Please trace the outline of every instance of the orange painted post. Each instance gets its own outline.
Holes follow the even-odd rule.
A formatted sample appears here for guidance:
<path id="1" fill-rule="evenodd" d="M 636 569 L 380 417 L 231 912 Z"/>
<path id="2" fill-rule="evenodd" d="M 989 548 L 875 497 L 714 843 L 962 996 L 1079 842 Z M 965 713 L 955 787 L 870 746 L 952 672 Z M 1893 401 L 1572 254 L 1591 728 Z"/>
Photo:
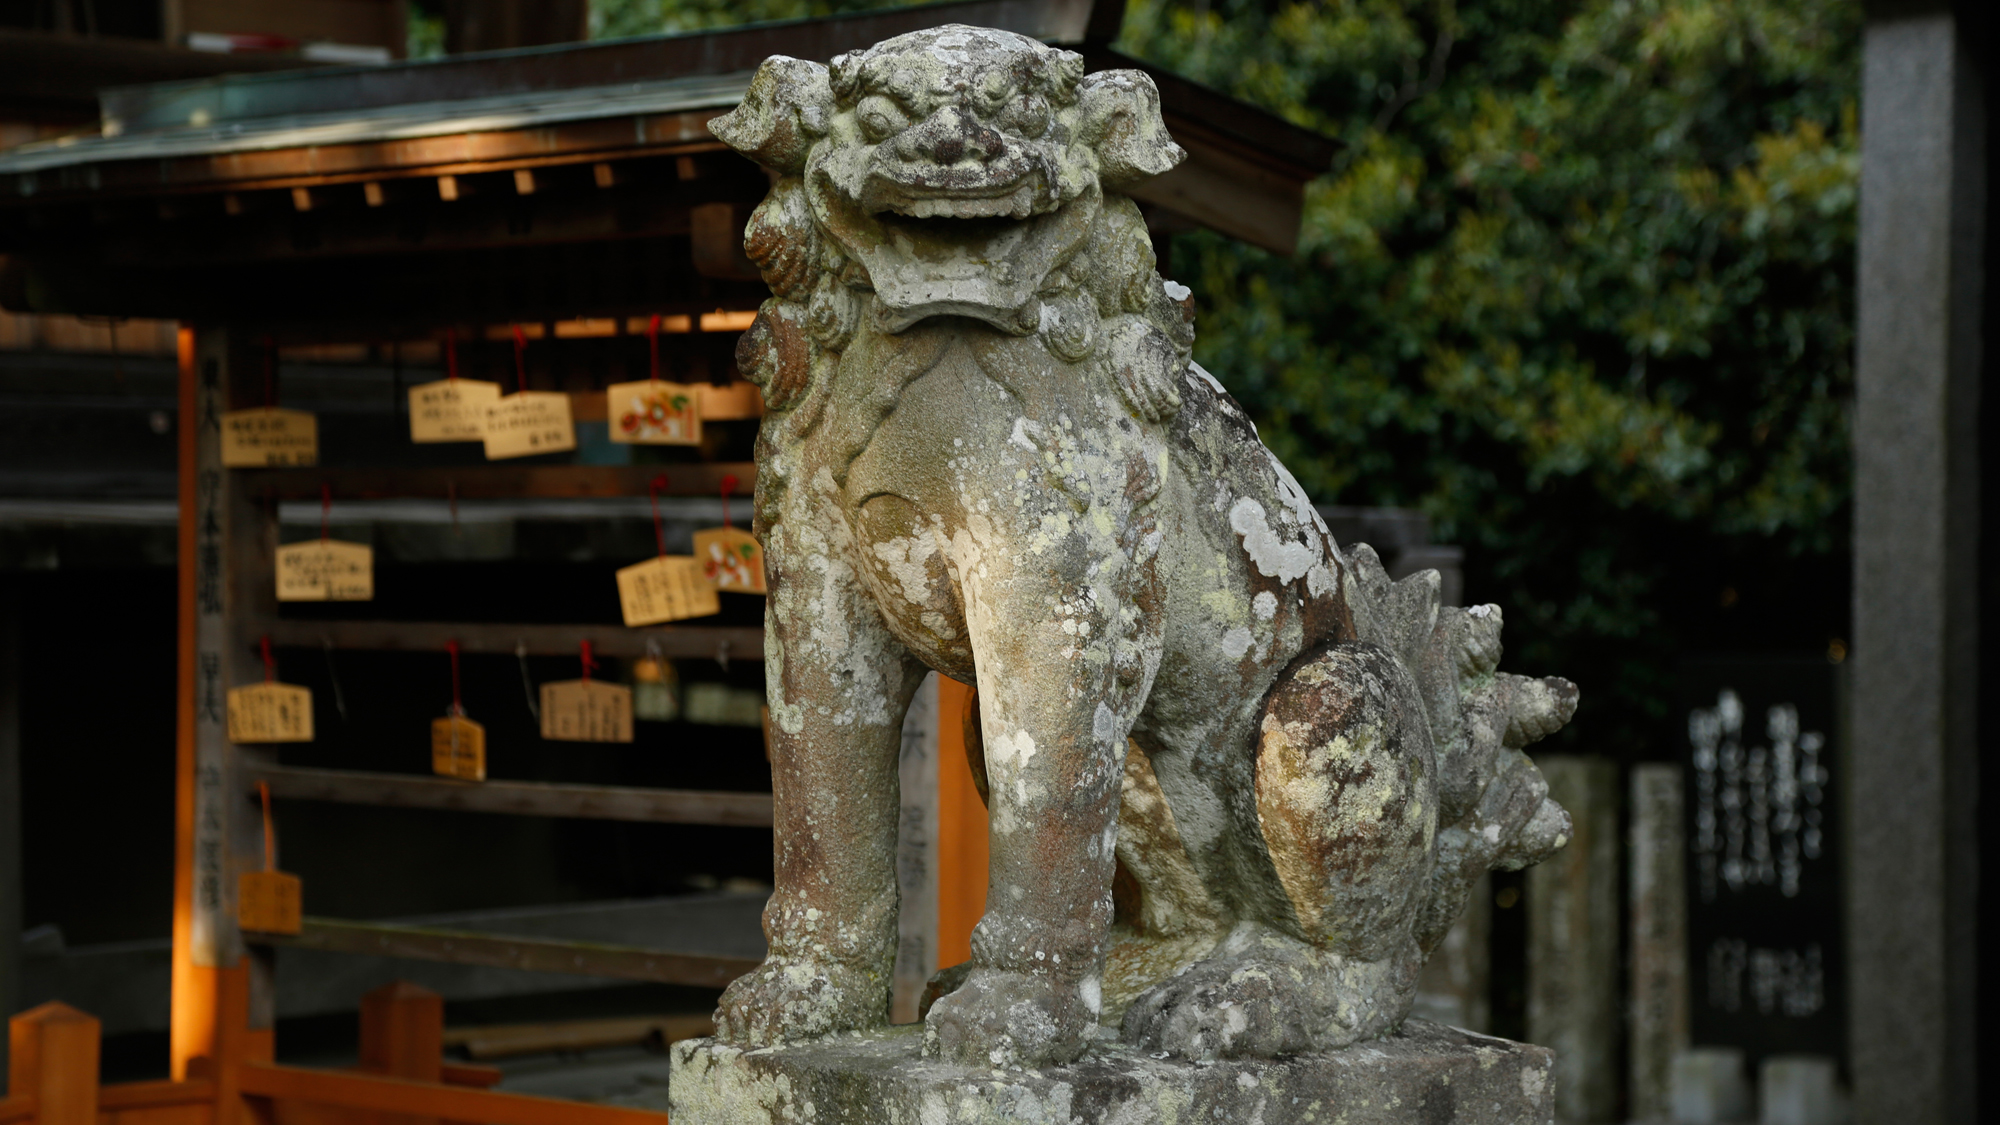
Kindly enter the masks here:
<path id="1" fill-rule="evenodd" d="M 50 1002 L 15 1017 L 9 1023 L 10 1058 L 8 1096 L 36 1101 L 36 1125 L 98 1125 L 100 1026 L 98 1019 L 59 1002 Z"/>
<path id="2" fill-rule="evenodd" d="M 170 1075 L 175 1081 L 187 1078 L 190 1059 L 213 1055 L 216 1024 L 214 970 L 195 965 L 193 939 L 196 778 L 197 544 L 199 404 L 195 329 L 183 325 L 178 331 L 178 603 L 175 831 L 171 980 Z"/>
<path id="3" fill-rule="evenodd" d="M 443 1014 L 441 995 L 408 981 L 397 981 L 371 991 L 362 998 L 360 1010 L 360 1066 L 368 1072 L 431 1082 L 442 1080 Z"/>
<path id="4" fill-rule="evenodd" d="M 441 1082 L 443 1069 L 443 1011 L 441 995 L 407 981 L 397 981 L 371 991 L 361 998 L 359 1068 L 366 1072 L 433 1083 Z M 379 1116 L 379 1125 L 436 1125 L 436 1119 L 398 1114 Z"/>
<path id="5" fill-rule="evenodd" d="M 938 681 L 938 940 L 937 967 L 943 969 L 970 958 L 970 936 L 984 910 L 988 880 L 989 852 L 987 811 L 974 785 L 966 755 L 963 720 L 971 690 L 963 684 L 941 675 Z"/>

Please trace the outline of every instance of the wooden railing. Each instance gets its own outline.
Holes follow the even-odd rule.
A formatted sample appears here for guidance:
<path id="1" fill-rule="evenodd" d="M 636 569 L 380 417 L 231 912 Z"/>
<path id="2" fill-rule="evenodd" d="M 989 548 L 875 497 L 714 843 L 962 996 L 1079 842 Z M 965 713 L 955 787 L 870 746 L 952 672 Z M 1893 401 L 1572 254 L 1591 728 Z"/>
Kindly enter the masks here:
<path id="1" fill-rule="evenodd" d="M 242 1113 L 244 1102 L 265 1103 L 278 1112 L 253 1114 L 256 1120 L 302 1120 L 380 1125 L 384 1114 L 441 1122 L 477 1122 L 481 1125 L 669 1125 L 665 1112 L 592 1104 L 490 1090 L 502 1077 L 494 1068 L 443 1061 L 442 998 L 427 990 L 401 981 L 370 992 L 362 1001 L 359 1069 L 340 1071 L 289 1066 L 254 1057 L 198 1061 L 187 1080 L 99 1085 L 100 1023 L 95 1018 L 61 1003 L 45 1004 L 10 1020 L 11 1063 L 7 1096 L 0 1100 L 0 1125 L 234 1125 L 253 1118 Z M 285 1102 L 313 1108 L 310 1114 L 285 1113 Z"/>

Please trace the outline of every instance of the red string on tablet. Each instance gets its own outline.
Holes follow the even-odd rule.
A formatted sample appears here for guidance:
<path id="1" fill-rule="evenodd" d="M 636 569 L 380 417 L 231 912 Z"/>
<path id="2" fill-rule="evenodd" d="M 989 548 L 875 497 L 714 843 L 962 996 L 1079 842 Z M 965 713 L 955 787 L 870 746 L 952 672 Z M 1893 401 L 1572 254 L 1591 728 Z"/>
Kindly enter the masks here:
<path id="1" fill-rule="evenodd" d="M 722 518 L 724 527 L 728 528 L 732 526 L 729 514 L 728 500 L 740 483 L 738 477 L 733 474 L 725 474 L 720 481 L 720 491 L 722 503 Z"/>

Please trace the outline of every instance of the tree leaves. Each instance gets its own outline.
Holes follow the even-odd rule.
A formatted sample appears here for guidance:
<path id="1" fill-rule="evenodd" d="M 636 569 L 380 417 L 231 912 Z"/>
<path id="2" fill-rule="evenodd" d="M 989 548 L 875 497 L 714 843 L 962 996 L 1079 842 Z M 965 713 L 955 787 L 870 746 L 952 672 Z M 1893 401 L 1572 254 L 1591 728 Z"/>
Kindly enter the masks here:
<path id="1" fill-rule="evenodd" d="M 1514 636 L 1532 635 L 1530 672 L 1566 672 L 1637 661 L 1586 692 L 1579 737 L 1664 748 L 1673 734 L 1653 726 L 1676 655 L 1695 647 L 1816 647 L 1841 630 L 1851 352 L 1859 14 L 1832 0 L 1317 0 L 1309 3 L 1134 1 L 1121 47 L 1340 138 L 1349 146 L 1334 170 L 1308 189 L 1300 255 L 1288 261 L 1204 233 L 1178 236 L 1171 261 L 1202 307 L 1196 357 L 1234 391 L 1316 500 L 1422 507 L 1442 538 L 1468 546 L 1468 594 L 1505 604 Z M 1715 599 L 1718 571 L 1786 573 L 1804 565 L 1826 602 L 1755 617 L 1759 632 L 1736 626 Z"/>

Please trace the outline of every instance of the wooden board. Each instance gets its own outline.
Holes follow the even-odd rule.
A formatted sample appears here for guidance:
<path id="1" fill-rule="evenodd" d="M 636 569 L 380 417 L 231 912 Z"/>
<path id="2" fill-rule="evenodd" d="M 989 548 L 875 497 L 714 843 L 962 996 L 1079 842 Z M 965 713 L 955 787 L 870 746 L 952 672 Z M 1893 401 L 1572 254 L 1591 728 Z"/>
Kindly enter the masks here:
<path id="1" fill-rule="evenodd" d="M 576 448 L 576 438 L 570 412 L 570 399 L 565 393 L 524 391 L 497 399 L 486 406 L 483 435 L 485 456 L 490 460 L 568 451 Z"/>
<path id="2" fill-rule="evenodd" d="M 444 498 L 454 492 L 460 500 L 485 499 L 646 497 L 650 483 L 661 473 L 661 466 L 485 465 L 457 468 L 367 468 L 248 470 L 243 475 L 251 495 L 319 502 L 324 484 L 343 500 L 398 498 Z M 737 476 L 739 493 L 755 490 L 756 470 L 753 462 L 714 462 L 673 465 L 661 495 L 711 497 L 718 494 L 724 477 Z"/>
<path id="3" fill-rule="evenodd" d="M 603 944 L 522 937 L 374 922 L 363 922 L 307 917 L 297 935 L 256 935 L 251 939 L 263 944 L 357 954 L 706 987 L 720 987 L 758 966 L 759 959 L 708 955 Z"/>
<path id="4" fill-rule="evenodd" d="M 540 686 L 540 734 L 546 740 L 629 743 L 633 741 L 633 693 L 630 687 L 600 680 L 549 681 Z"/>
<path id="5" fill-rule="evenodd" d="M 702 439 L 701 391 L 699 386 L 665 381 L 645 381 L 609 385 L 606 391 L 606 408 L 609 438 L 614 442 L 625 443 L 700 446 Z"/>
<path id="6" fill-rule="evenodd" d="M 603 1018 L 523 1024 L 489 1025 L 445 1029 L 442 1039 L 445 1046 L 462 1048 L 471 1059 L 490 1059 L 562 1051 L 574 1051 L 643 1044 L 656 1039 L 664 1043 L 714 1034 L 712 1014 L 689 1014 Z"/>
<path id="7" fill-rule="evenodd" d="M 373 549 L 368 545 L 329 539 L 315 539 L 280 546 L 275 552 L 276 596 L 279 601 L 367 601 L 373 599 Z"/>
<path id="8" fill-rule="evenodd" d="M 247 1060 L 235 1073 L 242 1093 L 284 1102 L 289 1101 L 492 1125 L 667 1125 L 667 1113 L 432 1083 L 403 1078 L 344 1071 L 323 1071 Z"/>
<path id="9" fill-rule="evenodd" d="M 274 798 L 393 807 L 422 808 L 534 816 L 747 827 L 772 826 L 772 795 L 764 793 L 580 785 L 498 780 L 475 785 L 430 776 L 276 766 L 248 768 L 243 781 L 251 792 L 259 780 L 267 782 Z"/>
<path id="10" fill-rule="evenodd" d="M 640 626 L 713 615 L 719 612 L 720 605 L 716 589 L 708 580 L 699 561 L 691 556 L 663 555 L 617 570 L 616 581 L 625 623 L 629 626 Z"/>
<path id="11" fill-rule="evenodd" d="M 705 573 L 720 591 L 755 594 L 765 594 L 767 590 L 761 543 L 751 533 L 740 528 L 725 527 L 696 531 L 693 536 L 693 549 L 696 558 L 701 561 Z"/>
<path id="12" fill-rule="evenodd" d="M 485 426 L 485 410 L 500 398 L 500 388 L 497 383 L 470 379 L 445 379 L 412 386 L 408 393 L 411 441 L 417 443 L 460 442 L 483 441 Z"/>
<path id="13" fill-rule="evenodd" d="M 310 689 L 301 686 L 271 682 L 265 682 L 229 689 L 226 695 L 227 736 L 230 742 L 241 743 L 312 742 L 314 737 L 313 709 Z"/>
<path id="14" fill-rule="evenodd" d="M 317 461 L 317 432 L 315 416 L 306 412 L 270 407 L 228 411 L 221 415 L 221 456 L 223 466 L 231 468 L 296 466 L 311 466 Z"/>
<path id="15" fill-rule="evenodd" d="M 322 649 L 326 642 L 341 650 L 441 652 L 449 640 L 458 640 L 463 653 L 515 655 L 518 648 L 537 656 L 575 656 L 580 641 L 588 640 L 599 655 L 624 658 L 644 657 L 650 648 L 664 659 L 715 659 L 725 651 L 730 660 L 762 661 L 764 641 L 761 627 L 684 625 L 638 628 L 596 625 L 534 625 L 372 621 L 267 620 L 255 623 L 252 633 L 271 636 L 274 646 Z"/>

